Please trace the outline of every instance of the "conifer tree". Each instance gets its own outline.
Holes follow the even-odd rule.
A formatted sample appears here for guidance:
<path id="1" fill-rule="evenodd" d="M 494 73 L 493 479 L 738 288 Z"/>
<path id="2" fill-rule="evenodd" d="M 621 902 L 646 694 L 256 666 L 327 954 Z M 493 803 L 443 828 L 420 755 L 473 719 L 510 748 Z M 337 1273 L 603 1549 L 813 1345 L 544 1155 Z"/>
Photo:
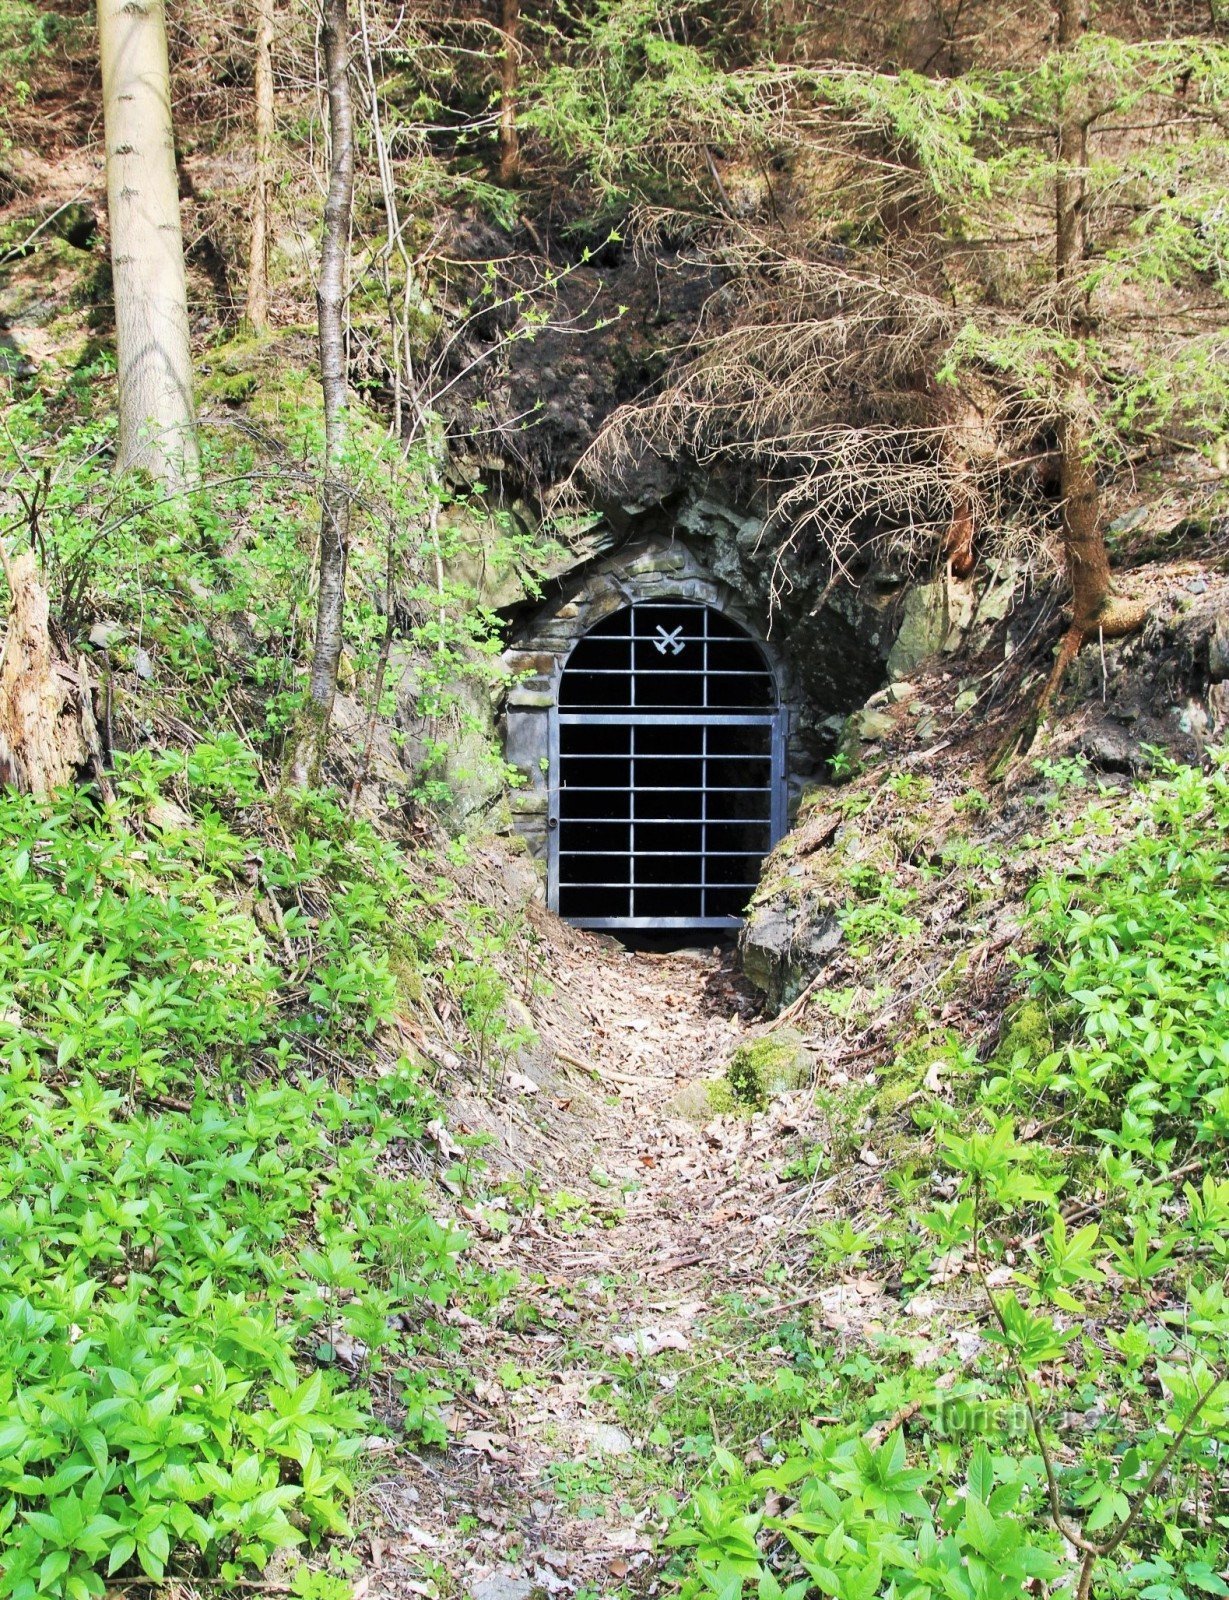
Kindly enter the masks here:
<path id="1" fill-rule="evenodd" d="M 655 397 L 617 413 L 584 464 L 598 478 L 647 448 L 748 465 L 771 490 L 777 539 L 817 544 L 836 570 L 873 544 L 918 563 L 946 557 L 963 571 L 996 546 L 1043 548 L 1057 512 L 1060 552 L 1071 584 L 1071 619 L 1053 680 L 1088 637 L 1121 635 L 1143 621 L 1143 607 L 1112 593 L 1102 494 L 1115 475 L 1156 448 L 1212 449 L 1229 426 L 1229 378 L 1222 352 L 1229 265 L 1228 160 L 1221 125 L 1229 84 L 1229 47 L 1213 36 L 1120 38 L 1091 27 L 1087 0 L 1059 0 L 1032 53 L 946 76 L 758 55 L 752 43 L 732 66 L 727 38 L 707 45 L 696 6 L 688 38 L 661 0 L 612 0 L 564 62 L 550 66 L 522 120 L 584 162 L 593 191 L 628 206 L 640 227 L 697 240 L 725 273 L 698 333 Z"/>

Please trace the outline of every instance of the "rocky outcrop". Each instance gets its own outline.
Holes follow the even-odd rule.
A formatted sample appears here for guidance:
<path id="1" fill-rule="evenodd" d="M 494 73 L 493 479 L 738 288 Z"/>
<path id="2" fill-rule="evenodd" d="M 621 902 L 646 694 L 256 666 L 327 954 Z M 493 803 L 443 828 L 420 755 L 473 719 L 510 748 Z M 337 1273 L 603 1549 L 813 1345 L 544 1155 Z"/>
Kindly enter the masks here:
<path id="1" fill-rule="evenodd" d="M 1160 756 L 1197 764 L 1229 733 L 1229 575 L 1187 562 L 1131 575 L 1150 606 L 1149 622 L 1135 638 L 1085 648 L 1068 675 L 1055 717 L 1029 753 L 1009 768 L 1005 795 L 994 775 L 1003 743 L 1049 671 L 1048 640 L 1043 636 L 1016 678 L 1015 694 L 995 700 L 996 682 L 1016 655 L 1015 639 L 1035 626 L 1026 615 L 998 629 L 995 582 L 983 588 L 959 638 L 941 634 L 942 609 L 932 591 L 929 614 L 913 599 L 914 639 L 927 638 L 932 649 L 921 662 L 908 655 L 912 677 L 884 685 L 848 718 L 842 738 L 840 776 L 858 778 L 856 789 L 817 788 L 805 800 L 802 821 L 766 863 L 761 890 L 750 906 L 741 940 L 744 969 L 773 1012 L 788 1004 L 813 980 L 838 988 L 885 951 L 874 941 L 914 941 L 924 947 L 933 928 L 961 926 L 970 945 L 999 951 L 1014 938 L 1009 915 L 993 911 L 1005 888 L 996 867 L 1056 804 L 1055 790 L 1079 792 L 1147 772 Z M 845 909 L 869 903 L 882 901 L 882 929 L 856 954 L 840 927 Z M 1018 899 L 1041 866 L 1020 849 L 1014 893 Z M 973 898 L 959 882 L 967 870 L 976 884 Z M 1073 858 L 1088 846 L 1078 835 L 1069 842 Z M 1056 852 L 1063 848 L 1062 830 L 1051 827 Z M 891 906 L 893 890 L 902 896 L 900 915 Z"/>
<path id="2" fill-rule="evenodd" d="M 753 902 L 739 944 L 745 975 L 764 995 L 773 1012 L 790 1003 L 822 968 L 841 941 L 841 933 L 832 904 L 784 891 L 771 894 L 766 900 Z"/>

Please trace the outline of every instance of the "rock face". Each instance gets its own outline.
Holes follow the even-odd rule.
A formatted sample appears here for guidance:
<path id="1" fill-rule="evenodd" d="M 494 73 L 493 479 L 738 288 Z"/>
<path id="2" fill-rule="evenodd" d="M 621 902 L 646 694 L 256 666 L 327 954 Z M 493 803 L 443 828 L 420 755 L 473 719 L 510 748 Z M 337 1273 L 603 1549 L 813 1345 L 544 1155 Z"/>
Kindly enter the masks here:
<path id="1" fill-rule="evenodd" d="M 1071 783 L 1123 782 L 1152 768 L 1157 750 L 1170 758 L 1198 765 L 1212 742 L 1229 733 L 1229 575 L 1178 566 L 1150 577 L 1150 620 L 1137 636 L 1084 649 L 1067 678 L 1050 727 L 1032 752 L 1042 767 L 1077 758 Z M 934 874 L 937 838 L 917 836 L 907 801 L 891 855 L 872 861 L 864 858 L 858 809 L 841 809 L 832 790 L 819 790 L 793 833 L 767 861 L 760 895 L 751 902 L 741 939 L 744 969 L 774 1011 L 789 1004 L 808 983 L 831 972 L 838 986 L 849 955 L 838 920 L 841 907 L 857 903 L 857 868 L 871 868 L 892 883 L 906 883 L 923 865 L 938 887 L 924 892 L 940 896 L 947 873 Z M 976 804 L 969 815 L 988 815 L 980 842 L 993 853 L 1000 847 L 992 832 L 999 824 L 1022 834 L 1021 802 L 994 789 L 987 770 L 1010 727 L 1018 724 L 1021 704 L 1001 704 L 991 728 L 977 721 L 987 678 L 961 676 L 970 666 L 953 654 L 950 631 L 927 660 L 912 663 L 910 681 L 896 680 L 876 692 L 846 721 L 841 750 L 848 776 L 865 768 L 871 786 L 895 776 L 924 796 L 943 763 L 954 763 Z M 997 574 L 981 596 L 963 640 L 978 640 L 981 625 L 995 623 Z M 1002 630 L 989 636 L 995 647 L 982 656 L 993 671 L 1013 654 Z M 1049 666 L 1044 644 L 1031 665 L 1025 693 L 1036 694 Z M 1031 759 L 1020 763 L 1012 784 L 1044 783 Z M 1012 937 L 1012 927 L 987 924 L 983 934 L 990 943 Z M 955 900 L 932 913 L 941 921 L 959 912 L 963 890 L 956 887 Z M 938 616 L 933 596 L 914 605 L 913 617 Z M 910 661 L 923 627 L 906 637 Z M 957 828 L 954 807 L 943 826 Z M 932 644 L 941 637 L 936 625 L 927 635 Z M 1107 776 L 1095 781 L 1087 767 Z"/>
<path id="2" fill-rule="evenodd" d="M 469 215 L 451 239 L 449 252 L 485 271 L 485 263 L 500 262 L 508 283 L 518 282 L 531 293 L 542 275 L 524 267 L 534 256 L 553 277 L 548 320 L 531 339 L 512 339 L 493 360 L 459 381 L 447 400 L 454 465 L 460 477 L 499 483 L 500 491 L 535 498 L 569 476 L 615 408 L 654 387 L 672 356 L 691 336 L 719 279 L 718 270 L 665 247 L 658 251 L 633 251 L 595 237 L 582 260 L 575 259 L 584 242 L 556 240 L 548 262 L 539 255 L 544 240 L 536 228 L 511 234 Z M 629 474 L 625 497 L 646 507 L 678 491 L 681 476 L 670 462 L 647 456 Z M 494 314 L 475 323 L 471 337 L 478 343 L 501 338 L 500 318 Z M 471 360 L 474 352 L 466 345 L 457 348 L 458 365 Z"/>
<path id="3" fill-rule="evenodd" d="M 789 1004 L 822 968 L 841 941 L 841 931 L 835 915 L 835 908 L 822 902 L 780 894 L 759 905 L 753 902 L 740 938 L 740 952 L 747 977 L 764 994 L 772 1011 Z"/>
<path id="4" fill-rule="evenodd" d="M 1208 742 L 1229 733 L 1229 577 L 1213 572 L 1201 577 L 1184 572 L 1154 598 L 1148 620 L 1139 634 L 1106 647 L 1104 654 L 1091 644 L 1080 655 L 1067 681 L 1063 703 L 1082 710 L 1082 724 L 1075 747 L 1095 766 L 1107 772 L 1139 772 L 1150 766 L 1149 750 L 1155 747 L 1182 761 L 1201 761 Z"/>

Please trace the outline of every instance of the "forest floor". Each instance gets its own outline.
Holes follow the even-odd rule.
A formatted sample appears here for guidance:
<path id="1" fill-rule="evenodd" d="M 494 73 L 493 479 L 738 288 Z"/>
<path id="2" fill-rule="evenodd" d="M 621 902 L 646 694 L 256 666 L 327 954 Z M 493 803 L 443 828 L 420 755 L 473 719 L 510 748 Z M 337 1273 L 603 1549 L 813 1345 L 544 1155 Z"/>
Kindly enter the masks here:
<path id="1" fill-rule="evenodd" d="M 674 1102 L 687 1085 L 722 1068 L 745 1033 L 753 1003 L 727 949 L 635 954 L 542 917 L 552 944 L 552 989 L 533 1009 L 549 1028 L 549 1046 L 489 1098 L 481 1088 L 451 1106 L 450 1128 L 463 1134 L 481 1125 L 491 1136 L 485 1200 L 462 1204 L 482 1266 L 518 1276 L 494 1323 L 459 1315 L 468 1387 L 444 1411 L 454 1441 L 448 1449 L 386 1458 L 367 1490 L 367 1595 L 457 1595 L 479 1600 L 526 1600 L 531 1595 L 640 1593 L 654 1572 L 655 1495 L 669 1477 L 668 1451 L 652 1441 L 654 1394 L 668 1398 L 688 1367 L 721 1357 L 715 1345 L 731 1308 L 754 1308 L 756 1321 L 782 1313 L 780 1246 L 813 1197 L 814 1184 L 789 1180 L 785 1146 L 808 1089 L 776 1097 L 764 1114 L 715 1117 L 701 1126 L 679 1114 Z"/>

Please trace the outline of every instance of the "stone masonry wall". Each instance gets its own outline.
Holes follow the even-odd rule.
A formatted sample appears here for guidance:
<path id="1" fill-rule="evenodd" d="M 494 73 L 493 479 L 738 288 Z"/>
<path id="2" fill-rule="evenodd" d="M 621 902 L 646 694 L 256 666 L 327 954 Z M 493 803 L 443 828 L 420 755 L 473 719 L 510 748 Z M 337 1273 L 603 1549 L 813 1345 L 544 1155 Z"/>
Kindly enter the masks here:
<path id="1" fill-rule="evenodd" d="M 798 694 L 793 666 L 771 645 L 764 642 L 764 625 L 735 590 L 711 574 L 692 550 L 679 539 L 650 536 L 628 544 L 584 572 L 527 620 L 504 659 L 515 680 L 507 696 L 505 748 L 507 759 L 525 778 L 525 786 L 512 793 L 513 822 L 537 861 L 545 864 L 547 853 L 547 819 L 550 807 L 549 736 L 550 712 L 557 702 L 561 672 L 575 643 L 603 619 L 628 604 L 651 602 L 690 602 L 714 607 L 741 625 L 760 642 L 776 676 L 784 707 L 796 707 Z M 789 771 L 799 770 L 800 752 L 791 734 Z"/>

